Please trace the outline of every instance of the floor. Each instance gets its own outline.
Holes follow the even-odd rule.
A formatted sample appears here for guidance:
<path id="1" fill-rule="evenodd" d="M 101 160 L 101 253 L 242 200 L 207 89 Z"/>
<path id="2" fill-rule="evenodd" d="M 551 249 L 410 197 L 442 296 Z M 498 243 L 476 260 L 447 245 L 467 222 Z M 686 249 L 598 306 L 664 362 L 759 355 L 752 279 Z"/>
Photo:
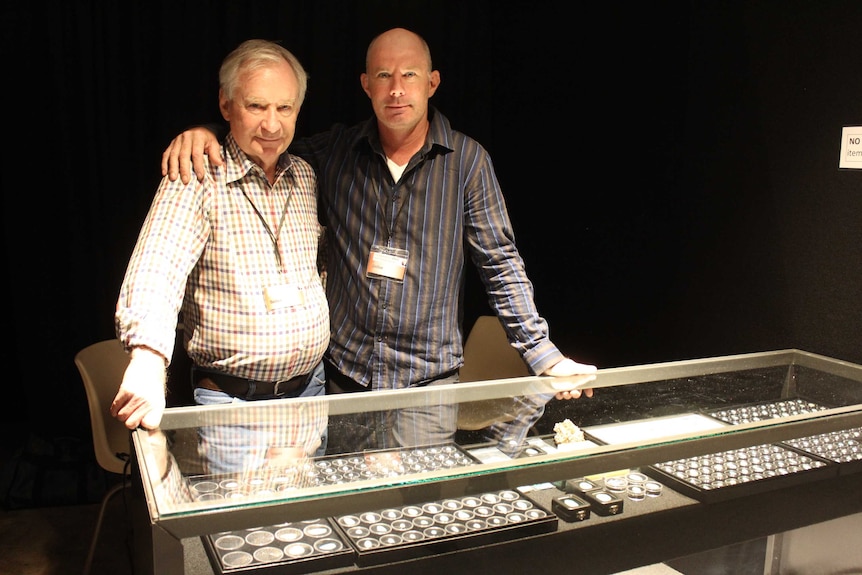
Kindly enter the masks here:
<path id="1" fill-rule="evenodd" d="M 0 575 L 81 575 L 85 564 L 87 553 L 99 512 L 99 504 L 84 504 L 71 506 L 8 510 L 0 508 Z M 116 496 L 109 505 L 104 519 L 98 548 L 95 554 L 91 571 L 91 575 L 133 575 L 126 544 L 126 529 L 122 496 Z"/>

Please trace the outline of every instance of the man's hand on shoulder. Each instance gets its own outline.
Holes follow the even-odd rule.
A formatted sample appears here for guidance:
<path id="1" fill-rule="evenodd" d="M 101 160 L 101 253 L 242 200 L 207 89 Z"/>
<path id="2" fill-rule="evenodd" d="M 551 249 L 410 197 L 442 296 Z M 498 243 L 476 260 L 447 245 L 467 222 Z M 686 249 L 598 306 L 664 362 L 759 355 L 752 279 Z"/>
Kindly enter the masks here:
<path id="1" fill-rule="evenodd" d="M 204 155 L 208 156 L 213 165 L 220 166 L 224 163 L 220 151 L 220 145 L 215 133 L 204 127 L 195 127 L 183 132 L 173 139 L 162 155 L 161 168 L 162 176 L 168 176 L 171 181 L 175 181 L 179 177 L 184 184 L 188 184 L 193 170 L 198 180 L 203 181 L 205 174 Z"/>

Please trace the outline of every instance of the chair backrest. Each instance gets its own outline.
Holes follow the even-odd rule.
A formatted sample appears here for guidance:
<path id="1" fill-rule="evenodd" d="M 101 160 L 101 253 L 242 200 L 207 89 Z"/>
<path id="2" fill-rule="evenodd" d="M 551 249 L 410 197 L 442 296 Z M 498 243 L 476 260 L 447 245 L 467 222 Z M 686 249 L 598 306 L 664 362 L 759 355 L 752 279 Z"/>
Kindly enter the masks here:
<path id="1" fill-rule="evenodd" d="M 479 316 L 471 329 L 464 346 L 464 363 L 459 373 L 459 380 L 463 382 L 513 378 L 531 375 L 521 356 L 509 343 L 504 329 L 497 316 Z M 494 423 L 513 420 L 511 413 L 512 401 L 509 397 L 461 403 L 458 414 L 457 428 L 470 431 L 482 429 Z"/>
<path id="2" fill-rule="evenodd" d="M 509 343 L 504 329 L 497 316 L 479 316 L 469 334 L 464 346 L 464 364 L 459 373 L 459 379 L 463 382 L 529 376 L 530 372 L 520 355 Z"/>
<path id="3" fill-rule="evenodd" d="M 110 406 L 122 381 L 124 373 L 130 359 L 118 338 L 98 342 L 85 347 L 76 354 L 74 360 L 83 381 L 88 401 L 95 454 L 98 464 L 108 472 L 124 474 L 125 464 L 130 452 L 130 432 L 124 424 L 110 415 Z"/>

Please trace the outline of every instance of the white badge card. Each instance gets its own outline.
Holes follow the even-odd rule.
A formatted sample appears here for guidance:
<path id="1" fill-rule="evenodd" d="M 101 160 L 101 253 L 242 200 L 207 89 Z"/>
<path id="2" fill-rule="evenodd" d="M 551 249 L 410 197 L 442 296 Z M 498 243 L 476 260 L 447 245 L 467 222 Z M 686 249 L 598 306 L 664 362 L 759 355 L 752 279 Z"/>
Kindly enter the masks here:
<path id="1" fill-rule="evenodd" d="M 264 294 L 267 310 L 271 311 L 292 306 L 300 306 L 304 304 L 304 296 L 301 290 L 297 286 L 289 284 L 280 284 L 278 285 L 268 286 L 264 288 Z"/>
<path id="2" fill-rule="evenodd" d="M 367 268 L 367 277 L 392 280 L 401 283 L 405 275 L 408 257 L 408 252 L 404 250 L 377 245 L 372 246 Z"/>

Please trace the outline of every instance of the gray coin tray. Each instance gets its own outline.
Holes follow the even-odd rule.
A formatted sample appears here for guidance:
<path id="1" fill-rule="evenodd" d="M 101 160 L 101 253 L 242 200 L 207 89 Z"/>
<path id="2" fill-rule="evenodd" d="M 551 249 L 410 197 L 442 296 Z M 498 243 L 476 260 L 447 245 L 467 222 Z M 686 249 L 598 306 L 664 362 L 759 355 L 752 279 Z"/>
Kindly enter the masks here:
<path id="1" fill-rule="evenodd" d="M 220 575 L 252 572 L 291 575 L 349 566 L 354 563 L 354 550 L 343 538 L 342 534 L 335 528 L 329 519 L 313 519 L 308 521 L 286 523 L 264 527 L 258 527 L 237 531 L 232 531 L 203 536 L 202 541 L 214 571 Z"/>

